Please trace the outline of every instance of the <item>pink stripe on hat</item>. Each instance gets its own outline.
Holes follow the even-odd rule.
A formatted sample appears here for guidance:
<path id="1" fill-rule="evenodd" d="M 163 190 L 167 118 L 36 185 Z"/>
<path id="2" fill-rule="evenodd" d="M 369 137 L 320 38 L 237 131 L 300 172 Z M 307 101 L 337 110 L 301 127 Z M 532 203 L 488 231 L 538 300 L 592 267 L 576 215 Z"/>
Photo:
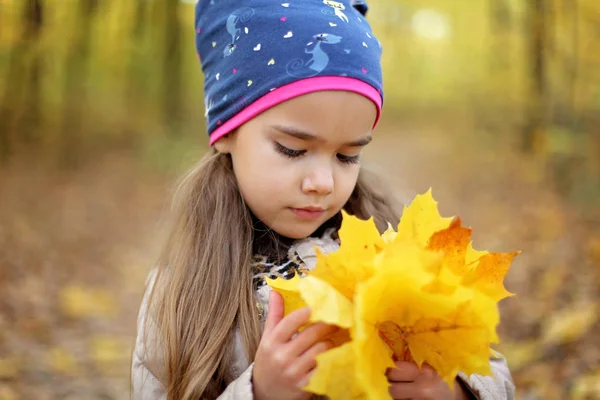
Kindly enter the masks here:
<path id="1" fill-rule="evenodd" d="M 322 77 L 314 77 L 299 80 L 276 89 L 263 96 L 235 115 L 213 131 L 210 137 L 210 144 L 211 146 L 218 140 L 266 110 L 283 102 L 305 94 L 321 91 L 347 91 L 357 93 L 362 95 L 373 101 L 377 108 L 377 116 L 373 127 L 376 126 L 380 118 L 382 106 L 382 98 L 377 89 L 365 82 L 355 78 L 336 76 L 326 76 Z"/>

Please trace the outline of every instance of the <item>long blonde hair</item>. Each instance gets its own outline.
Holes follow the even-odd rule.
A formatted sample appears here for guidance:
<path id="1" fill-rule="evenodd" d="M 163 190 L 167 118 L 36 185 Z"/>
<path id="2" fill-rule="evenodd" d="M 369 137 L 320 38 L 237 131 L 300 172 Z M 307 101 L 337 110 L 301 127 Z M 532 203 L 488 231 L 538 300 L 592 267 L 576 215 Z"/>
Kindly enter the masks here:
<path id="1" fill-rule="evenodd" d="M 235 334 L 238 328 L 249 361 L 253 361 L 260 340 L 261 332 L 250 266 L 254 239 L 252 216 L 239 191 L 229 155 L 219 153 L 213 149 L 185 176 L 176 192 L 172 226 L 166 245 L 160 257 L 157 277 L 149 302 L 149 315 L 154 330 L 153 343 L 147 343 L 146 350 L 155 347 L 153 364 L 160 370 L 159 376 L 167 388 L 168 399 L 214 399 L 220 395 L 229 381 L 236 377 L 230 376 L 233 357 Z M 399 211 L 392 197 L 375 188 L 376 178 L 361 168 L 357 184 L 344 209 L 349 213 L 363 219 L 373 216 L 380 230 L 386 229 L 387 223 L 398 224 Z"/>

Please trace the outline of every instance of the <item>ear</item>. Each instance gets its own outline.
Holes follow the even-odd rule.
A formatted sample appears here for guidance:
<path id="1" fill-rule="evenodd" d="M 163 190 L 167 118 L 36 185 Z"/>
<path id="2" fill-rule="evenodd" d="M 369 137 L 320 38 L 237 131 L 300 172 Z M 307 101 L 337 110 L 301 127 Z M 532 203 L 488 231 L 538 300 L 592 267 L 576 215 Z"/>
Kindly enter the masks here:
<path id="1" fill-rule="evenodd" d="M 219 153 L 226 154 L 230 154 L 231 152 L 232 144 L 233 140 L 232 137 L 233 135 L 234 134 L 230 133 L 220 138 L 214 143 L 214 147 Z"/>

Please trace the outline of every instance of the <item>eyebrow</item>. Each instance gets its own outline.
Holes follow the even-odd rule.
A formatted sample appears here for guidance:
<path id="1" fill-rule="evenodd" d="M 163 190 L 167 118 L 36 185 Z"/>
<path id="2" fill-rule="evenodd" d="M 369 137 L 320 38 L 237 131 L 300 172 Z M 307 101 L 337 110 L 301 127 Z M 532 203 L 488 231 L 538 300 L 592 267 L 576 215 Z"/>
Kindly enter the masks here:
<path id="1" fill-rule="evenodd" d="M 298 139 L 302 140 L 311 141 L 317 141 L 326 142 L 326 140 L 315 135 L 301 130 L 293 127 L 278 125 L 273 125 L 272 128 L 276 129 L 276 130 Z M 372 136 L 368 135 L 357 140 L 350 142 L 344 143 L 343 146 L 356 147 L 360 147 L 364 146 L 368 144 L 372 141 Z"/>

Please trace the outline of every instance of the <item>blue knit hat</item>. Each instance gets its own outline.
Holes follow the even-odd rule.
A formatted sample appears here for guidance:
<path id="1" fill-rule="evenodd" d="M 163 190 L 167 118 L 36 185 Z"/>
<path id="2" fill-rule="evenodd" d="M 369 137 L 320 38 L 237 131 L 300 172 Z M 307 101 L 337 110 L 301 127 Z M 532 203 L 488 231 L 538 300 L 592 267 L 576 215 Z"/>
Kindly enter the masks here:
<path id="1" fill-rule="evenodd" d="M 275 105 L 300 95 L 321 90 L 345 90 L 357 92 L 369 98 L 376 104 L 379 118 L 382 102 L 381 44 L 374 35 L 365 17 L 367 7 L 365 1 L 349 0 L 336 1 L 328 0 L 199 0 L 196 5 L 195 25 L 196 29 L 196 45 L 204 74 L 206 118 L 211 144 L 258 114 Z"/>

